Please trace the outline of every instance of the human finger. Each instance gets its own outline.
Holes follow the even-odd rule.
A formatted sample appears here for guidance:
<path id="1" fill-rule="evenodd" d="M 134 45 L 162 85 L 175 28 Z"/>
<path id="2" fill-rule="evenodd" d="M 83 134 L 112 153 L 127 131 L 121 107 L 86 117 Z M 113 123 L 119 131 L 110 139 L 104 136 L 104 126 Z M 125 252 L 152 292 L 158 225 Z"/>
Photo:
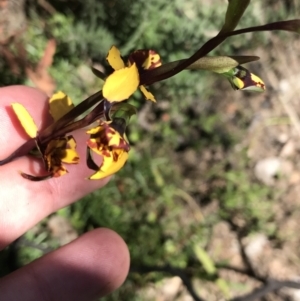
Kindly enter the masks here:
<path id="1" fill-rule="evenodd" d="M 74 135 L 78 145 L 77 149 L 81 158 L 81 162 L 77 165 L 68 165 L 69 173 L 64 176 L 40 182 L 33 182 L 21 177 L 18 171 L 22 171 L 27 173 L 34 172 L 41 168 L 41 164 L 26 156 L 0 167 L 0 249 L 4 247 L 21 235 L 33 226 L 39 221 L 51 213 L 77 200 L 90 192 L 103 186 L 107 183 L 108 179 L 96 181 L 89 181 L 85 179 L 91 174 L 84 161 L 86 144 L 86 135 L 84 131 L 77 131 Z M 34 119 L 39 128 L 45 127 L 49 122 L 49 118 L 47 102 L 47 97 L 39 91 L 29 87 L 15 86 L 0 89 L 0 146 L 2 142 L 5 147 L 0 148 L 0 157 L 7 155 L 19 146 L 26 141 L 27 137 L 22 135 L 18 121 L 12 121 L 7 111 L 11 103 L 16 101 L 24 105 L 28 110 Z"/>
<path id="2" fill-rule="evenodd" d="M 126 245 L 120 236 L 108 229 L 97 229 L 83 235 L 79 238 L 55 251 L 52 252 L 5 277 L 0 280 L 0 301 L 17 300 L 28 301 L 37 300 L 41 301 L 45 300 L 61 300 L 84 301 L 95 300 L 100 297 L 104 296 L 116 289 L 122 284 L 128 274 L 129 264 L 129 253 Z"/>

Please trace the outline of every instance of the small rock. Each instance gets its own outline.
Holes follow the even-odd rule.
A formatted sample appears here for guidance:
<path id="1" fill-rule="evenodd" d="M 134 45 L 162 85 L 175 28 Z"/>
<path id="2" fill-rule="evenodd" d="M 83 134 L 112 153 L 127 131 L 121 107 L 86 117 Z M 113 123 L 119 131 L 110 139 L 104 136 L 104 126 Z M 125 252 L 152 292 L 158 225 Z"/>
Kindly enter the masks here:
<path id="1" fill-rule="evenodd" d="M 279 90 L 284 93 L 289 92 L 291 89 L 291 82 L 290 84 L 289 80 L 284 79 L 280 81 L 279 84 Z"/>
<path id="2" fill-rule="evenodd" d="M 181 297 L 178 301 L 194 301 L 195 299 L 188 293 L 185 294 L 185 295 Z"/>
<path id="3" fill-rule="evenodd" d="M 279 133 L 277 137 L 278 142 L 281 142 L 279 143 L 284 144 L 288 142 L 289 136 L 287 133 Z"/>
<path id="4" fill-rule="evenodd" d="M 257 162 L 254 168 L 254 171 L 256 178 L 265 184 L 270 186 L 274 185 L 274 178 L 280 171 L 281 163 L 281 159 L 277 157 L 270 157 L 261 160 Z"/>
<path id="5" fill-rule="evenodd" d="M 229 261 L 232 265 L 243 268 L 243 260 L 240 253 L 239 245 L 238 240 L 235 233 L 230 228 L 229 224 L 226 222 L 218 222 L 213 228 L 213 229 L 209 245 L 208 246 L 208 251 L 213 261 Z"/>
<path id="6" fill-rule="evenodd" d="M 162 295 L 164 295 L 164 300 L 174 300 L 180 290 L 182 285 L 182 281 L 180 277 L 176 276 L 168 279 L 164 279 L 164 283 L 161 289 Z"/>
<path id="7" fill-rule="evenodd" d="M 263 252 L 266 245 L 267 243 L 268 245 L 268 240 L 266 236 L 264 234 L 260 234 L 260 233 L 253 236 L 247 237 L 243 242 L 245 245 L 245 252 L 248 258 L 252 261 L 252 260 L 255 261 Z"/>
<path id="8" fill-rule="evenodd" d="M 275 177 L 278 175 L 282 175 L 286 176 L 290 178 L 292 174 L 294 169 L 294 165 L 289 161 L 279 157 L 268 157 L 257 162 L 254 168 L 254 173 L 258 180 L 262 182 L 266 185 L 271 186 L 275 184 Z"/>

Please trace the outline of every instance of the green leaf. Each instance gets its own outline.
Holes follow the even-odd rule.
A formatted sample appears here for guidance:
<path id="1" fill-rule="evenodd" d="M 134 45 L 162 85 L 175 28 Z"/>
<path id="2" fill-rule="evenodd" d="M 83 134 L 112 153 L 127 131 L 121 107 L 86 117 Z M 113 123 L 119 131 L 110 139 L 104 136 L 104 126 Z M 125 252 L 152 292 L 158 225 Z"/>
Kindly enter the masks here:
<path id="1" fill-rule="evenodd" d="M 228 299 L 230 298 L 230 291 L 229 287 L 227 283 L 224 279 L 220 278 L 218 278 L 215 282 L 216 284 L 222 292 L 225 298 Z"/>
<path id="2" fill-rule="evenodd" d="M 194 252 L 198 260 L 199 260 L 207 274 L 211 275 L 215 275 L 217 270 L 212 260 L 209 256 L 207 252 L 202 248 L 200 246 L 196 245 L 195 247 L 194 245 Z"/>
<path id="3" fill-rule="evenodd" d="M 219 34 L 222 34 L 234 30 L 241 18 L 244 13 L 250 2 L 250 0 L 228 0 L 229 2 L 225 18 L 225 22 Z"/>

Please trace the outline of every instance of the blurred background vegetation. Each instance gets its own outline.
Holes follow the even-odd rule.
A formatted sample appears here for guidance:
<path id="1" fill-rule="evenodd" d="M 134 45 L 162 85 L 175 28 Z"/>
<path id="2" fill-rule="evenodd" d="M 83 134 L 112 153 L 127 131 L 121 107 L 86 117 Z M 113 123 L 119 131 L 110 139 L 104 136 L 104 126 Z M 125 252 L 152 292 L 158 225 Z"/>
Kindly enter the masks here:
<path id="1" fill-rule="evenodd" d="M 276 205 L 284 190 L 258 181 L 253 171 L 254 162 L 249 154 L 249 129 L 258 108 L 268 106 L 267 96 L 233 91 L 227 81 L 217 75 L 206 72 L 185 71 L 172 78 L 150 87 L 157 100 L 157 104 L 146 103 L 137 92 L 130 101 L 138 107 L 138 115 L 132 118 L 128 134 L 132 147 L 128 163 L 110 182 L 107 186 L 47 218 L 9 248 L 0 253 L 0 274 L 3 275 L 31 261 L 52 249 L 95 227 L 107 227 L 113 229 L 121 235 L 129 246 L 132 264 L 128 279 L 122 287 L 103 300 L 192 300 L 184 286 L 177 290 L 171 298 L 162 291 L 165 282 L 172 276 L 186 276 L 194 285 L 194 289 L 199 296 L 208 300 L 221 300 L 249 292 L 261 279 L 250 276 L 252 270 L 243 262 L 244 279 L 221 274 L 223 269 L 231 269 L 231 255 L 220 257 L 215 253 L 226 252 L 222 244 L 217 251 L 212 242 L 215 232 L 227 241 L 226 233 L 234 233 L 239 244 L 244 237 L 259 233 L 274 243 L 280 242 L 276 217 Z M 1 47 L 0 72 L 0 85 L 22 84 L 31 85 L 37 84 L 26 71 L 27 67 L 34 69 L 43 56 L 49 40 L 54 39 L 56 43 L 55 56 L 49 66 L 49 77 L 54 80 L 53 90 L 63 90 L 77 103 L 101 88 L 101 81 L 92 74 L 89 66 L 93 65 L 105 71 L 108 67 L 104 59 L 110 47 L 115 44 L 124 55 L 134 49 L 151 48 L 159 52 L 163 62 L 184 58 L 192 54 L 221 28 L 227 4 L 225 0 L 203 1 L 199 0 L 175 1 L 156 0 L 87 1 L 63 0 L 39 1 L 27 0 L 23 11 L 27 19 L 27 27 L 12 41 L 4 43 Z M 257 48 L 264 51 L 266 65 L 255 63 L 247 65 L 252 72 L 259 74 L 263 68 L 270 68 L 274 62 L 269 54 L 273 46 L 270 33 L 258 33 L 231 38 L 211 53 L 215 55 L 256 54 Z M 299 11 L 299 5 L 294 1 L 265 1 L 253 0 L 238 27 L 252 26 L 295 17 Z M 53 224 L 55 220 L 67 225 L 67 231 L 54 235 Z M 277 37 L 290 41 L 295 37 L 286 33 L 276 33 Z M 20 60 L 10 59 L 5 49 Z M 26 56 L 20 57 L 20 49 L 25 50 Z M 225 234 L 220 224 L 228 228 Z M 274 124 L 289 122 L 282 119 Z"/>

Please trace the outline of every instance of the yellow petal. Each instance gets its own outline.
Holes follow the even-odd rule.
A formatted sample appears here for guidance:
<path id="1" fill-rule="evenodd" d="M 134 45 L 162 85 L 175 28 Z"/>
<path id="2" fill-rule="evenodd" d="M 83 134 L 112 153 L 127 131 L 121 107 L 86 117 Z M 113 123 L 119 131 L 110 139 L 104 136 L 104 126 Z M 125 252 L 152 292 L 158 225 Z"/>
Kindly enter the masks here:
<path id="1" fill-rule="evenodd" d="M 261 78 L 260 78 L 256 75 L 252 73 L 250 73 L 251 79 L 253 82 L 253 86 L 243 88 L 245 89 L 243 90 L 249 90 L 254 91 L 261 92 L 265 91 L 265 85 Z"/>
<path id="2" fill-rule="evenodd" d="M 29 137 L 34 138 L 37 136 L 37 132 L 38 130 L 36 125 L 33 119 L 29 113 L 24 106 L 19 103 L 12 103 L 11 106 L 22 126 Z"/>
<path id="3" fill-rule="evenodd" d="M 120 145 L 124 140 L 121 136 L 119 132 L 118 132 L 114 129 L 110 127 L 106 132 L 106 136 L 108 140 L 108 146 L 112 146 L 119 147 Z"/>
<path id="4" fill-rule="evenodd" d="M 139 84 L 139 75 L 138 70 L 135 64 L 134 64 L 129 67 L 124 68 L 116 71 L 111 74 L 106 80 L 103 87 L 103 95 L 108 101 L 113 102 L 119 102 L 128 99 L 136 90 Z"/>
<path id="5" fill-rule="evenodd" d="M 126 162 L 128 158 L 128 153 L 122 150 L 116 150 L 119 152 L 117 161 L 114 160 L 113 156 L 108 157 L 104 156 L 103 159 L 103 163 L 100 170 L 93 174 L 89 179 L 94 180 L 96 180 L 104 178 L 113 174 L 120 170 L 124 165 Z"/>
<path id="6" fill-rule="evenodd" d="M 70 111 L 74 106 L 71 99 L 64 93 L 61 91 L 60 91 L 56 93 L 49 99 L 50 111 L 50 113 L 55 121 L 59 119 L 64 115 Z"/>
<path id="7" fill-rule="evenodd" d="M 86 131 L 86 133 L 91 135 L 96 134 L 105 129 L 107 125 L 111 124 L 113 122 L 111 121 L 100 121 L 98 126 L 97 124 L 97 126 Z"/>
<path id="8" fill-rule="evenodd" d="M 67 149 L 63 152 L 64 154 L 63 158 L 61 158 L 61 161 L 65 163 L 71 164 L 75 164 L 79 163 L 79 157 L 78 153 L 74 150 L 70 149 Z"/>
<path id="9" fill-rule="evenodd" d="M 156 102 L 156 100 L 153 94 L 146 89 L 145 86 L 142 85 L 139 87 L 141 91 L 146 99 L 146 100 L 150 100 L 151 101 Z"/>
<path id="10" fill-rule="evenodd" d="M 111 67 L 115 70 L 117 70 L 121 69 L 125 67 L 125 65 L 121 57 L 120 51 L 114 46 L 112 46 L 108 53 L 107 57 L 106 58 Z"/>
<path id="11" fill-rule="evenodd" d="M 101 129 L 99 125 L 98 127 L 92 128 L 86 131 L 86 133 L 92 135 L 98 133 Z"/>
<path id="12" fill-rule="evenodd" d="M 86 131 L 86 133 L 91 135 L 94 134 L 95 134 L 101 131 L 102 129 L 102 127 L 101 126 L 97 126 L 97 127 L 92 128 Z"/>
<path id="13" fill-rule="evenodd" d="M 243 81 L 239 78 L 235 77 L 232 78 L 233 88 L 237 90 L 242 89 L 246 86 L 245 85 Z"/>

